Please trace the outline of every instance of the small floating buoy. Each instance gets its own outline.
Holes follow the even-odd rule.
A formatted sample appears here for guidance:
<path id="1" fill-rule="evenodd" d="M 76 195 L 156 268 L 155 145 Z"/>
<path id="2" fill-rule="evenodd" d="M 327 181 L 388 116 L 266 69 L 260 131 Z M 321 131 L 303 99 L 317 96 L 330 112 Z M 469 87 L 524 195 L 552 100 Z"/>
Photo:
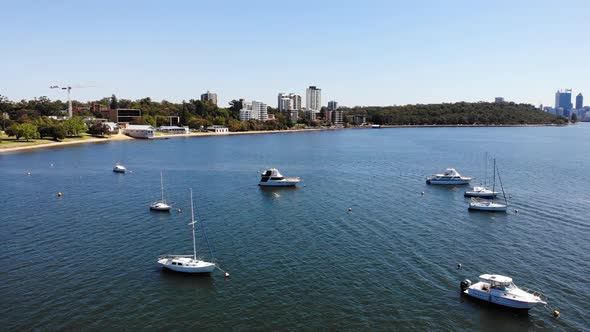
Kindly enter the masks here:
<path id="1" fill-rule="evenodd" d="M 57 195 L 58 197 L 62 197 L 62 192 L 58 192 Z"/>
<path id="2" fill-rule="evenodd" d="M 227 272 L 225 272 L 224 275 L 225 278 L 229 278 L 230 276 L 231 275 Z"/>
<path id="3" fill-rule="evenodd" d="M 31 174 L 31 172 L 27 172 L 26 175 L 30 176 Z"/>
<path id="4" fill-rule="evenodd" d="M 421 195 L 424 195 L 426 193 L 422 192 L 421 191 Z"/>
<path id="5" fill-rule="evenodd" d="M 50 167 L 53 167 L 55 165 L 52 163 L 51 162 Z"/>
<path id="6" fill-rule="evenodd" d="M 348 210 L 350 213 L 352 210 L 352 208 L 349 207 Z"/>
<path id="7" fill-rule="evenodd" d="M 181 208 L 177 208 L 177 212 L 181 212 L 182 211 Z"/>
<path id="8" fill-rule="evenodd" d="M 303 186 L 304 187 L 306 187 L 305 183 Z"/>
<path id="9" fill-rule="evenodd" d="M 554 310 L 553 312 L 553 316 L 556 318 L 558 318 L 560 316 L 560 312 L 558 310 Z"/>
<path id="10" fill-rule="evenodd" d="M 462 264 L 460 263 L 457 264 L 457 269 L 462 269 Z"/>
<path id="11" fill-rule="evenodd" d="M 518 213 L 518 210 L 516 209 L 513 211 L 516 213 Z"/>
<path id="12" fill-rule="evenodd" d="M 509 195 L 510 200 L 512 197 L 512 195 Z"/>

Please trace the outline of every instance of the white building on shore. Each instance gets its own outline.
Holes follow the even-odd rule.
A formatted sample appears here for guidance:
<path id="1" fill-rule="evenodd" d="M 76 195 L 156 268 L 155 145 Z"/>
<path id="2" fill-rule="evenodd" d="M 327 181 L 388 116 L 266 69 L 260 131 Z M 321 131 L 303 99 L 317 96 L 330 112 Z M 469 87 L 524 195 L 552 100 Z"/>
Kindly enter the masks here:
<path id="1" fill-rule="evenodd" d="M 240 121 L 245 122 L 252 120 L 267 121 L 268 117 L 267 104 L 262 102 L 252 101 L 252 103 L 244 103 L 239 115 L 240 117 Z"/>
<path id="2" fill-rule="evenodd" d="M 153 138 L 155 134 L 155 128 L 149 125 L 127 125 L 124 131 L 124 134 L 131 137 L 138 138 Z"/>
<path id="3" fill-rule="evenodd" d="M 172 134 L 189 134 L 190 132 L 189 127 L 185 126 L 186 127 L 174 126 L 161 126 L 157 128 L 157 131 L 160 132 Z"/>
<path id="4" fill-rule="evenodd" d="M 228 133 L 229 131 L 230 130 L 226 127 L 219 125 L 215 125 L 207 127 L 207 131 L 215 132 L 216 133 Z"/>

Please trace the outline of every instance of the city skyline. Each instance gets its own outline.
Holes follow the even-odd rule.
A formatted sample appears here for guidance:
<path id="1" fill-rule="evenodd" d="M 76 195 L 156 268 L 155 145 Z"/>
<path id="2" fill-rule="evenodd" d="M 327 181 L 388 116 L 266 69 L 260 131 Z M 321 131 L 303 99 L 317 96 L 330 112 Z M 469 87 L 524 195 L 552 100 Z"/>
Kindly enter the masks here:
<path id="1" fill-rule="evenodd" d="M 95 100 L 115 94 L 120 98 L 136 100 L 145 97 L 176 102 L 199 98 L 202 93 L 209 90 L 218 94 L 218 105 L 225 108 L 232 99 L 259 100 L 273 106 L 278 92 L 287 91 L 303 96 L 308 86 L 320 86 L 326 100 L 336 100 L 342 105 L 400 105 L 468 101 L 493 101 L 496 95 L 517 103 L 552 105 L 556 89 L 567 87 L 574 93 L 590 94 L 590 70 L 586 58 L 590 51 L 586 36 L 590 34 L 584 15 L 590 8 L 588 1 L 573 1 L 565 5 L 548 1 L 496 2 L 492 4 L 475 4 L 459 1 L 448 3 L 426 2 L 421 4 L 372 2 L 362 5 L 351 2 L 322 2 L 309 12 L 305 3 L 299 3 L 298 24 L 288 24 L 280 14 L 287 6 L 266 1 L 244 4 L 237 2 L 195 4 L 182 2 L 164 3 L 127 2 L 123 3 L 108 1 L 77 7 L 66 1 L 36 4 L 24 1 L 5 3 L 4 10 L 8 15 L 0 24 L 3 31 L 11 31 L 5 37 L 6 52 L 1 55 L 0 94 L 14 101 L 42 96 L 67 101 L 67 96 L 62 90 L 49 90 L 50 85 L 73 86 L 72 98 L 79 101 Z M 286 53 L 276 41 L 286 38 L 295 42 L 295 49 Z M 259 45 L 257 52 L 250 52 L 246 45 Z M 114 19 L 118 24 L 105 24 Z M 251 21 L 253 15 L 261 19 Z"/>

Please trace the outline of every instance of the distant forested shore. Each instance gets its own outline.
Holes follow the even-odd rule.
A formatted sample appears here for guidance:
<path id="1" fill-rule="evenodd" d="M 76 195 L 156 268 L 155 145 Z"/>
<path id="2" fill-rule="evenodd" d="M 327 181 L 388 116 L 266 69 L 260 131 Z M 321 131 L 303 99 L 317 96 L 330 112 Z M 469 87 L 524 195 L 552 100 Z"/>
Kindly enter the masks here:
<path id="1" fill-rule="evenodd" d="M 349 108 L 343 108 L 348 118 L 357 115 L 366 116 L 366 122 L 383 125 L 503 125 L 513 125 L 568 124 L 568 119 L 542 111 L 529 104 L 479 102 L 475 103 L 460 102 L 458 103 L 428 104 L 422 104 L 399 106 L 360 106 Z"/>

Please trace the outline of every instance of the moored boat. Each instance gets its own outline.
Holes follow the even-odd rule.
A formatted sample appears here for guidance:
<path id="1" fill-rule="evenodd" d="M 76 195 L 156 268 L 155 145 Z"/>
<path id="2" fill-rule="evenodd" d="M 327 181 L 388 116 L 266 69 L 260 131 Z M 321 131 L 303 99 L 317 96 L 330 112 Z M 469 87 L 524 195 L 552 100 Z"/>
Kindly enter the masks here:
<path id="1" fill-rule="evenodd" d="M 467 295 L 480 300 L 512 308 L 519 309 L 528 310 L 539 304 L 545 305 L 548 303 L 541 298 L 541 293 L 520 289 L 513 283 L 512 278 L 500 275 L 492 274 L 483 274 L 479 276 L 480 281 L 472 285 L 470 280 L 466 279 L 460 283 L 461 291 Z"/>
<path id="2" fill-rule="evenodd" d="M 496 202 L 494 200 L 495 195 L 490 196 L 491 200 L 487 200 L 476 198 L 471 198 L 468 209 L 471 210 L 489 211 L 494 212 L 507 212 L 508 203 L 506 197 L 504 193 L 504 189 L 500 178 L 499 178 L 504 198 L 504 203 Z M 494 179 L 492 188 L 491 193 L 495 192 L 495 181 L 497 170 L 496 164 L 496 160 L 494 158 Z M 499 177 L 499 172 L 497 176 Z"/>
<path id="3" fill-rule="evenodd" d="M 205 261 L 197 257 L 196 249 L 195 230 L 195 226 L 196 222 L 194 218 L 194 212 L 192 196 L 192 189 L 190 189 L 191 209 L 191 223 L 188 224 L 192 226 L 193 255 L 165 255 L 158 257 L 158 264 L 167 269 L 179 272 L 190 273 L 210 273 L 214 271 L 217 266 L 215 263 Z"/>
<path id="4" fill-rule="evenodd" d="M 169 212 L 171 208 L 172 207 L 168 204 L 167 204 L 164 198 L 163 180 L 163 176 L 161 171 L 161 200 L 159 201 L 154 202 L 150 204 L 150 209 L 156 211 Z"/>
<path id="5" fill-rule="evenodd" d="M 491 198 L 496 197 L 499 193 L 499 192 L 488 189 L 486 187 L 482 186 L 475 186 L 470 190 L 466 191 L 464 194 L 465 197 L 472 197 L 487 198 Z"/>
<path id="6" fill-rule="evenodd" d="M 282 187 L 295 186 L 301 181 L 299 177 L 295 177 L 287 178 L 282 175 L 276 168 L 270 168 L 261 174 L 261 178 L 258 186 L 278 187 Z"/>
<path id="7" fill-rule="evenodd" d="M 113 172 L 118 173 L 125 173 L 126 171 L 126 167 L 122 166 L 124 165 L 116 164 L 113 168 Z"/>
<path id="8" fill-rule="evenodd" d="M 438 173 L 426 178 L 426 184 L 445 185 L 462 185 L 469 184 L 473 177 L 467 177 L 463 176 L 453 168 L 448 168 L 442 173 Z"/>

